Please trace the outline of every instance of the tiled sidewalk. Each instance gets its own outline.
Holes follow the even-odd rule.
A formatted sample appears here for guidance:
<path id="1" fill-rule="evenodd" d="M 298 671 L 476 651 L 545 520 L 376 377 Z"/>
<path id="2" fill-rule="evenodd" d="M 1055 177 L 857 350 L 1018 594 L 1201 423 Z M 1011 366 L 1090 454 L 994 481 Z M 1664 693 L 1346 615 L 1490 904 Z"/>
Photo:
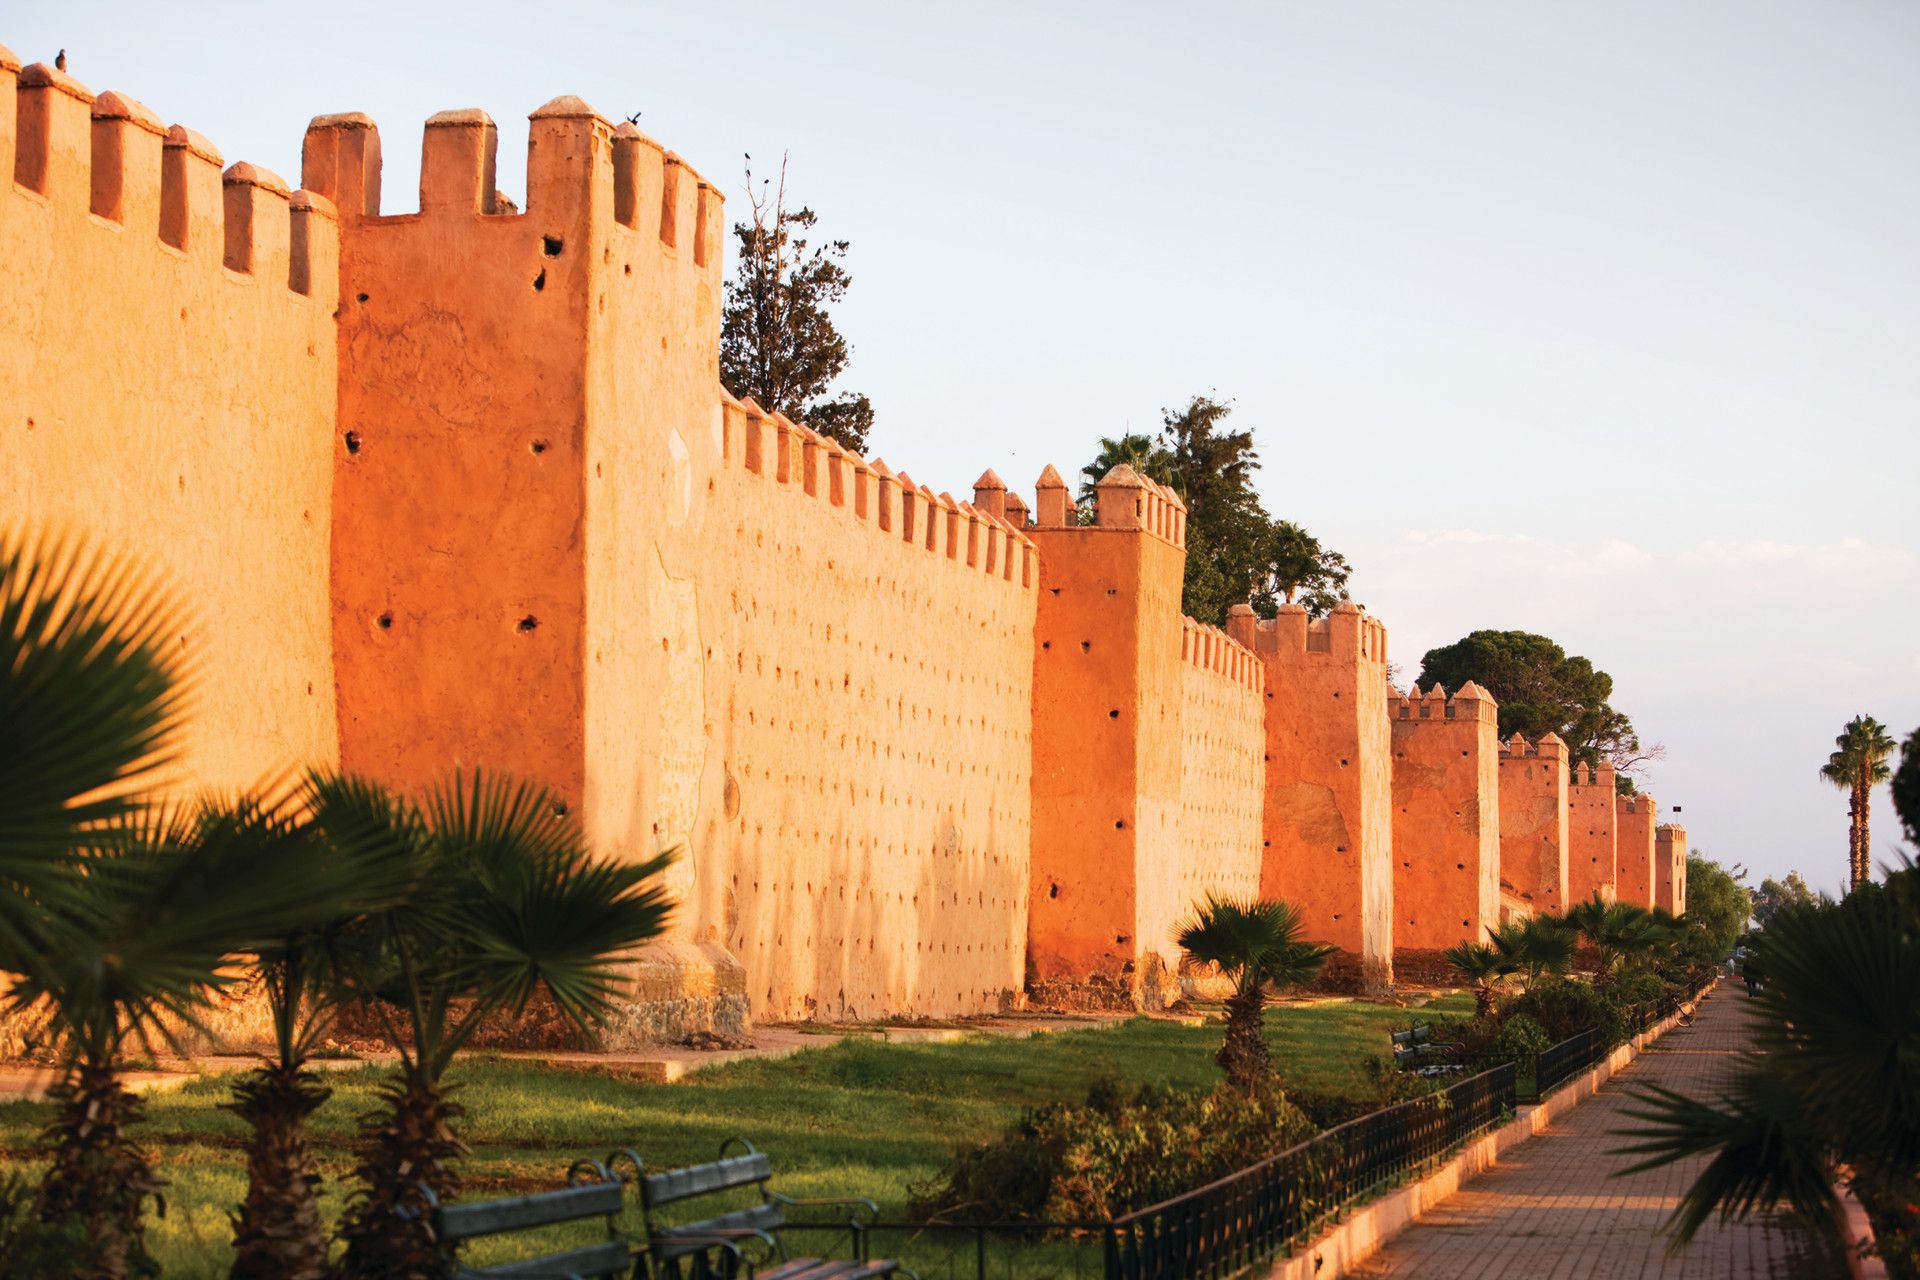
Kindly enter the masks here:
<path id="1" fill-rule="evenodd" d="M 1498 1166 L 1460 1189 L 1350 1274 L 1416 1280 L 1637 1280 L 1643 1276 L 1707 1280 L 1829 1276 L 1831 1269 L 1809 1263 L 1803 1243 L 1791 1229 L 1775 1221 L 1710 1222 L 1684 1251 L 1668 1254 L 1669 1238 L 1658 1231 L 1694 1178 L 1700 1162 L 1691 1161 L 1625 1177 L 1612 1176 L 1635 1160 L 1613 1153 L 1631 1122 L 1622 1112 L 1633 1103 L 1626 1086 L 1648 1081 L 1691 1094 L 1710 1094 L 1749 1042 L 1747 996 L 1734 984 L 1723 984 L 1700 1007 L 1692 1027 L 1669 1030 L 1624 1071 L 1542 1133 L 1503 1155 Z"/>

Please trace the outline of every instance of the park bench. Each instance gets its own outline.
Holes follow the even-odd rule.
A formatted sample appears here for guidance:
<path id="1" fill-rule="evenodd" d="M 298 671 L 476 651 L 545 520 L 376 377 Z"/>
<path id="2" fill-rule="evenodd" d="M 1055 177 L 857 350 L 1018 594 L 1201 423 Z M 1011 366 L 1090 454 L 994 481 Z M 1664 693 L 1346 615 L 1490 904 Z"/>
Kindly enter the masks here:
<path id="1" fill-rule="evenodd" d="M 1408 1029 L 1391 1033 L 1392 1049 L 1396 1065 L 1402 1069 L 1423 1076 L 1440 1076 L 1464 1071 L 1464 1046 L 1454 1043 L 1433 1041 L 1431 1025 L 1419 1024 Z"/>
<path id="2" fill-rule="evenodd" d="M 634 1273 L 634 1248 L 614 1221 L 623 1206 L 624 1183 L 596 1161 L 580 1160 L 568 1171 L 568 1185 L 559 1189 L 500 1200 L 441 1205 L 427 1191 L 436 1237 L 453 1245 L 476 1238 L 598 1218 L 604 1221 L 609 1239 L 603 1242 L 479 1268 L 460 1266 L 458 1280 L 493 1278 L 520 1280 L 606 1280 Z"/>
<path id="3" fill-rule="evenodd" d="M 733 1138 L 722 1144 L 717 1161 L 655 1173 L 648 1172 L 635 1161 L 647 1240 L 646 1255 L 653 1280 L 704 1280 L 716 1276 L 724 1280 L 743 1274 L 761 1280 L 857 1280 L 912 1273 L 889 1259 L 870 1260 L 865 1230 L 877 1219 L 877 1206 L 868 1199 L 794 1199 L 769 1190 L 770 1160 L 745 1139 Z M 852 1258 L 843 1260 L 790 1256 L 784 1237 L 788 1222 L 789 1209 L 850 1209 L 845 1225 L 850 1237 Z M 759 1194 L 759 1203 L 695 1221 L 671 1225 L 660 1223 L 655 1215 L 664 1207 L 715 1194 L 750 1188 Z"/>

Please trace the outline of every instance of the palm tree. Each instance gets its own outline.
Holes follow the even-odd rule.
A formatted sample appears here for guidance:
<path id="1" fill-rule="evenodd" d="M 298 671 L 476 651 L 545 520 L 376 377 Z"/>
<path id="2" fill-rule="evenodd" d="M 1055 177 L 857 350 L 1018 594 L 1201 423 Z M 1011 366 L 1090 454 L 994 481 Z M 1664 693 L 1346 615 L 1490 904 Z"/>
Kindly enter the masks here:
<path id="1" fill-rule="evenodd" d="M 384 1108 L 362 1119 L 361 1184 L 341 1230 L 347 1245 L 341 1274 L 352 1277 L 437 1276 L 448 1270 L 450 1255 L 431 1233 L 428 1199 L 451 1200 L 461 1185 L 452 1162 L 465 1151 L 453 1126 L 462 1113 L 443 1078 L 454 1057 L 488 1018 L 505 1010 L 516 1015 L 543 992 L 566 1019 L 583 1028 L 602 1020 L 612 1007 L 620 953 L 660 933 L 669 913 L 664 893 L 652 879 L 667 865 L 668 854 L 630 865 L 592 859 L 567 809 L 539 787 L 475 774 L 457 777 L 430 792 L 423 807 L 356 778 L 322 778 L 314 788 L 320 822 L 330 841 L 347 850 L 376 846 L 407 869 L 408 890 L 393 906 L 369 913 L 361 951 L 346 970 L 401 1057 L 398 1073 L 382 1088 Z"/>
<path id="2" fill-rule="evenodd" d="M 236 818 L 265 842 L 287 842 L 300 847 L 302 858 L 335 871 L 334 911 L 264 943 L 253 961 L 274 1030 L 274 1054 L 234 1087 L 235 1099 L 224 1106 L 249 1124 L 246 1198 L 234 1216 L 233 1280 L 324 1280 L 329 1274 L 329 1230 L 320 1212 L 316 1187 L 320 1180 L 310 1154 L 306 1120 L 331 1094 L 307 1064 L 314 1047 L 332 1024 L 346 981 L 339 968 L 351 950 L 351 932 L 368 911 L 388 909 L 399 901 L 412 868 L 379 841 L 363 841 L 345 849 L 322 838 L 308 816 L 315 809 L 314 781 L 309 780 L 298 807 L 243 801 L 235 807 Z"/>
<path id="3" fill-rule="evenodd" d="M 1232 1086 L 1250 1092 L 1270 1075 L 1270 1056 L 1263 1029 L 1264 995 L 1269 984 L 1282 989 L 1312 981 L 1335 947 L 1300 942 L 1301 917 L 1291 905 L 1279 900 L 1231 901 L 1209 896 L 1177 935 L 1178 946 L 1197 963 L 1212 964 L 1235 983 L 1235 991 L 1226 1003 L 1227 1024 L 1225 1041 L 1216 1058 Z"/>
<path id="4" fill-rule="evenodd" d="M 1836 739 L 1836 748 L 1820 771 L 1820 777 L 1849 794 L 1849 856 L 1850 888 L 1857 888 L 1871 880 L 1870 809 L 1872 788 L 1893 776 L 1890 758 L 1898 745 L 1880 722 L 1863 714 L 1850 720 Z"/>
<path id="5" fill-rule="evenodd" d="M 1920 1259 L 1920 1209 L 1915 1206 L 1913 1171 L 1920 1166 L 1920 873 L 1909 863 L 1881 885 L 1869 885 L 1842 900 L 1784 906 L 1773 915 L 1756 943 L 1768 980 L 1754 1000 L 1759 1013 L 1757 1052 L 1712 1099 L 1698 1100 L 1655 1087 L 1640 1090 L 1638 1142 L 1626 1150 L 1646 1156 L 1642 1169 L 1700 1156 L 1709 1157 L 1668 1225 L 1684 1241 L 1717 1210 L 1725 1216 L 1770 1211 L 1784 1201 L 1806 1225 L 1838 1247 L 1846 1245 L 1835 1186 L 1843 1178 L 1867 1211 L 1890 1269 L 1903 1260 L 1907 1275 Z"/>
<path id="6" fill-rule="evenodd" d="M 72 886 L 49 916 L 62 945 L 21 976 L 6 999 L 11 1013 L 41 1012 L 62 1051 L 62 1076 L 49 1094 L 58 1111 L 42 1137 L 52 1160 L 40 1190 L 39 1218 L 46 1223 L 82 1221 L 93 1252 L 75 1265 L 75 1276 L 112 1278 L 147 1266 L 142 1223 L 144 1201 L 161 1187 L 148 1156 L 126 1136 L 142 1105 L 121 1083 L 122 1061 L 128 1048 L 179 1047 L 181 1031 L 196 1028 L 211 997 L 241 981 L 239 958 L 331 909 L 340 889 L 335 869 L 305 857 L 305 842 L 292 830 L 269 831 L 230 810 L 155 803 L 85 832 L 72 864 Z"/>
<path id="7" fill-rule="evenodd" d="M 1575 950 L 1575 932 L 1564 920 L 1553 916 L 1534 916 L 1521 920 L 1510 921 L 1488 931 L 1491 948 L 1506 964 L 1509 972 L 1524 974 L 1524 987 L 1531 989 L 1544 975 L 1565 973 L 1571 969 Z"/>
<path id="8" fill-rule="evenodd" d="M 1648 954 L 1658 943 L 1657 931 L 1650 911 L 1633 904 L 1607 901 L 1597 893 L 1593 897 L 1568 909 L 1564 920 L 1591 949 L 1594 957 L 1593 979 L 1598 983 L 1608 982 L 1621 966 Z"/>
<path id="9" fill-rule="evenodd" d="M 1083 511 L 1092 509 L 1097 500 L 1097 484 L 1117 466 L 1126 465 L 1142 476 L 1160 484 L 1171 486 L 1175 481 L 1174 458 L 1153 436 L 1137 433 L 1127 433 L 1117 438 L 1101 437 L 1096 458 L 1083 469 L 1077 501 Z"/>
<path id="10" fill-rule="evenodd" d="M 140 803 L 140 790 L 175 758 L 186 693 L 171 641 L 179 626 L 177 609 L 127 564 L 85 547 L 0 533 L 0 726 L 0 922 L 0 972 L 29 973 L 56 940 L 48 938 L 49 908 L 72 890 L 71 863 L 83 832 L 125 815 Z"/>
<path id="11" fill-rule="evenodd" d="M 1445 960 L 1470 984 L 1476 999 L 1476 1015 L 1489 1016 L 1496 1013 L 1500 983 L 1514 972 L 1514 965 L 1501 952 L 1484 943 L 1465 942 L 1444 951 Z"/>

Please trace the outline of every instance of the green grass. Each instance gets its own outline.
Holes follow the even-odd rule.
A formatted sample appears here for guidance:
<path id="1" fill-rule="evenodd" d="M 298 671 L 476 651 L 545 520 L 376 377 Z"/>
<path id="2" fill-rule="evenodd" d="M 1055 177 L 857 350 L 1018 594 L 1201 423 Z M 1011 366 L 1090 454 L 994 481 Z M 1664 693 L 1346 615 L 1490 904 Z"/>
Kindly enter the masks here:
<path id="1" fill-rule="evenodd" d="M 460 1131 L 474 1152 L 464 1166 L 469 1199 L 551 1189 L 574 1159 L 631 1146 L 655 1167 L 710 1160 L 727 1137 L 747 1136 L 772 1158 L 776 1188 L 797 1196 L 867 1195 L 881 1202 L 883 1218 L 900 1221 L 910 1185 L 938 1174 L 956 1143 L 990 1137 L 1030 1106 L 1058 1100 L 1079 1101 L 1096 1078 L 1208 1088 L 1219 1079 L 1212 1057 L 1221 1029 L 1138 1019 L 1121 1024 L 1019 1040 L 982 1036 L 951 1044 L 902 1045 L 855 1039 L 779 1059 L 740 1062 L 708 1070 L 678 1084 L 655 1085 L 477 1055 L 456 1065 L 452 1076 L 467 1114 Z M 224 1276 L 229 1259 L 227 1212 L 244 1195 L 243 1124 L 218 1107 L 227 1097 L 232 1077 L 207 1077 L 148 1098 L 147 1118 L 135 1130 L 168 1181 L 166 1217 L 150 1225 L 150 1242 L 170 1279 Z M 1417 1015 L 1398 1007 L 1353 1003 L 1269 1010 L 1268 1025 L 1277 1069 L 1291 1087 L 1342 1094 L 1364 1089 L 1363 1059 L 1386 1052 L 1388 1030 L 1418 1016 L 1469 1011 L 1471 998 L 1438 1000 Z M 350 1170 L 355 1119 L 373 1107 L 379 1067 L 326 1072 L 335 1094 L 313 1118 L 330 1213 L 338 1211 Z M 22 1168 L 51 1110 L 43 1104 L 0 1104 L 0 1167 Z M 475 1258 L 514 1256 L 511 1245 Z"/>

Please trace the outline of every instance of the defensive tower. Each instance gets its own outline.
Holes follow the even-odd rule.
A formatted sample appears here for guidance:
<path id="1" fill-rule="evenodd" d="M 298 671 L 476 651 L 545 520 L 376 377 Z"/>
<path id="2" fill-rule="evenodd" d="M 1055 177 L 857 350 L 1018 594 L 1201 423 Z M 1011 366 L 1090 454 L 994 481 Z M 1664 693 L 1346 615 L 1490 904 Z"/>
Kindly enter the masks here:
<path id="1" fill-rule="evenodd" d="M 1533 744 L 1517 733 L 1501 746 L 1498 770 L 1501 877 L 1534 912 L 1559 914 L 1570 904 L 1569 867 L 1570 833 L 1569 776 L 1565 743 L 1551 731 Z"/>

